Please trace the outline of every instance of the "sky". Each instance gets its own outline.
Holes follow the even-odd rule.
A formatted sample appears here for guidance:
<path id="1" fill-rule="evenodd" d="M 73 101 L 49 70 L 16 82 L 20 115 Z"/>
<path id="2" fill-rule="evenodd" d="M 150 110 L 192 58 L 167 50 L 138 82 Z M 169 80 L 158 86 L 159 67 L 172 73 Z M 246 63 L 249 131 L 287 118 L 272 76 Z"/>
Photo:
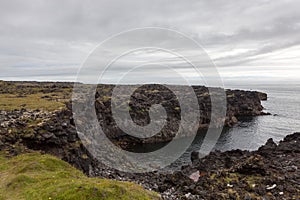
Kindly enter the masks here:
<path id="1" fill-rule="evenodd" d="M 75 81 L 79 70 L 100 43 L 116 34 L 129 30 L 146 27 L 159 27 L 164 29 L 178 31 L 199 44 L 217 69 L 222 80 L 226 83 L 241 83 L 245 84 L 256 83 L 284 83 L 299 82 L 300 72 L 300 11 L 300 1 L 280 0 L 276 1 L 262 0 L 242 1 L 192 0 L 187 1 L 179 0 L 120 0 L 116 1 L 112 0 L 85 1 L 75 0 L 27 0 L 11 0 L 9 1 L 0 1 L 0 79 L 7 80 L 34 80 Z M 163 51 L 150 49 L 133 52 L 117 62 L 112 70 L 106 76 L 107 80 L 119 80 L 123 75 L 119 72 L 135 65 L 145 66 L 152 59 L 156 61 L 157 66 L 148 66 L 143 69 L 139 69 L 126 79 L 133 81 L 156 81 L 153 77 L 161 77 L 156 80 L 173 79 L 173 72 L 166 70 L 163 65 L 171 63 L 171 67 L 175 66 L 180 71 L 187 74 L 192 79 L 197 77 L 186 63 L 174 61 L 174 54 Z M 183 52 L 177 49 L 184 49 L 184 54 L 188 54 L 192 57 L 198 55 L 195 46 L 166 37 L 163 33 L 161 37 L 145 34 L 145 38 L 149 44 L 162 45 L 166 44 L 174 52 Z M 108 43 L 103 51 L 99 51 L 101 56 L 116 55 L 123 50 L 133 46 L 132 42 L 138 40 L 133 34 L 112 44 Z M 95 74 L 91 67 L 90 73 Z M 147 61 L 140 64 L 140 60 Z M 99 66 L 102 70 L 105 66 Z"/>

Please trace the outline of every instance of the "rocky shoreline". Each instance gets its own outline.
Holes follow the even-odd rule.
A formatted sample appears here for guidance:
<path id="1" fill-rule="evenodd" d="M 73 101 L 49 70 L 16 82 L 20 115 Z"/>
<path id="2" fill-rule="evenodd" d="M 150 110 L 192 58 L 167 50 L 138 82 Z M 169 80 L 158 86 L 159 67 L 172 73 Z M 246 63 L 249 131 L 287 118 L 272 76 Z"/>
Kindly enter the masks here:
<path id="1" fill-rule="evenodd" d="M 128 109 L 126 102 L 122 101 L 122 99 L 111 101 L 112 92 L 115 86 L 113 85 L 98 85 L 96 95 L 95 105 L 97 116 L 102 128 L 108 137 L 112 140 L 117 140 L 126 141 L 130 143 L 154 143 L 171 141 L 178 132 L 180 124 L 180 120 L 183 120 L 180 106 L 177 98 L 174 93 L 184 93 L 184 95 L 188 105 L 193 104 L 189 102 L 189 96 L 196 95 L 199 107 L 200 115 L 198 129 L 216 128 L 226 126 L 230 127 L 237 123 L 239 117 L 248 116 L 256 116 L 270 114 L 264 112 L 261 103 L 261 101 L 267 100 L 267 94 L 255 91 L 231 90 L 226 90 L 219 88 L 209 88 L 202 86 L 192 86 L 192 89 L 195 94 L 189 93 L 189 87 L 185 86 L 173 86 L 171 92 L 167 87 L 160 85 L 153 84 L 139 87 L 131 96 L 129 104 L 129 111 L 132 119 L 124 117 L 122 121 L 124 125 L 128 124 L 127 120 L 133 120 L 137 124 L 141 126 L 147 125 L 150 121 L 149 110 L 152 105 L 156 104 L 160 104 L 167 110 L 167 116 L 166 123 L 159 133 L 152 137 L 142 139 L 131 137 L 122 131 L 117 125 L 111 112 L 112 108 L 111 105 L 112 103 L 116 104 L 117 109 L 124 110 Z M 212 104 L 211 97 L 212 95 L 216 97 L 217 101 L 224 101 L 223 108 L 217 108 L 219 113 L 223 109 L 227 116 L 222 116 L 219 118 L 212 118 Z M 193 131 L 186 130 L 180 137 L 188 137 Z M 226 99 L 222 99 L 222 93 Z"/>
<path id="2" fill-rule="evenodd" d="M 300 179 L 299 166 L 300 168 L 300 133 L 295 133 L 286 137 L 277 144 L 271 139 L 256 151 L 251 152 L 247 151 L 235 150 L 224 152 L 213 152 L 201 159 L 198 159 L 197 153 L 193 153 L 191 159 L 193 163 L 187 166 L 183 166 L 181 170 L 170 173 L 158 171 L 149 173 L 139 174 L 133 174 L 121 172 L 107 167 L 93 159 L 78 140 L 76 136 L 72 137 L 76 132 L 71 133 L 66 124 L 61 125 L 61 132 L 68 131 L 60 136 L 56 135 L 43 134 L 43 130 L 53 130 L 53 125 L 58 122 L 41 121 L 37 126 L 33 126 L 34 130 L 40 134 L 39 136 L 29 131 L 26 136 L 19 132 L 3 132 L 3 126 L 17 127 L 18 126 L 24 126 L 16 116 L 16 111 L 5 114 L 16 121 L 12 124 L 1 123 L 0 146 L 1 151 L 6 152 L 8 156 L 12 156 L 28 152 L 37 151 L 54 155 L 70 163 L 83 171 L 91 177 L 99 177 L 124 181 L 130 181 L 138 183 L 147 189 L 159 192 L 164 199 L 299 199 L 300 189 L 299 185 Z M 49 113 L 38 112 L 34 113 L 23 110 L 18 112 L 27 119 L 44 119 Z M 64 118 L 67 114 L 61 114 L 59 120 L 57 113 L 50 114 L 56 117 L 59 122 L 70 119 Z"/>
<path id="3" fill-rule="evenodd" d="M 1 125 L 0 134 L 2 143 L 12 145 L 20 143 L 29 148 L 45 150 L 64 158 L 64 159 L 72 162 L 73 152 L 77 152 L 74 157 L 86 157 L 88 154 L 78 138 L 72 111 L 72 105 L 70 102 L 73 83 L 30 82 L 8 82 L 0 81 L 0 94 L 8 100 L 0 103 L 0 107 L 6 108 L 10 105 L 10 110 L 2 110 L 0 114 L 0 121 Z M 136 138 L 128 135 L 118 128 L 111 113 L 111 96 L 114 85 L 98 85 L 95 100 L 95 107 L 100 125 L 108 137 L 116 144 L 124 148 L 135 143 L 150 143 L 167 142 L 173 139 L 177 132 L 180 120 L 180 108 L 176 96 L 165 87 L 160 85 L 147 85 L 139 88 L 139 90 L 133 94 L 130 102 L 131 114 L 133 121 L 139 125 L 144 125 L 149 123 L 149 108 L 156 103 L 160 103 L 166 108 L 168 116 L 166 125 L 158 134 L 152 137 L 144 139 Z M 267 94 L 253 91 L 231 90 L 226 90 L 227 108 L 225 119 L 218 119 L 220 126 L 232 126 L 238 122 L 238 118 L 242 116 L 250 116 L 265 115 L 261 101 L 267 99 Z M 225 91 L 219 88 L 208 88 L 201 86 L 192 86 L 197 97 L 200 109 L 200 117 L 197 129 L 205 129 L 211 124 L 211 109 L 210 92 L 218 93 Z M 37 105 L 52 102 L 60 106 L 62 101 L 66 105 L 65 108 L 51 111 L 35 109 L 31 109 L 30 105 L 34 105 L 35 100 Z M 175 86 L 175 90 L 188 91 L 184 86 Z M 75 164 L 79 168 L 84 168 L 84 171 L 88 171 L 86 166 L 80 166 L 83 164 Z M 17 99 L 15 105 L 9 103 L 9 101 Z M 124 102 L 119 102 L 119 107 L 124 106 Z M 189 131 L 187 131 L 183 137 L 189 136 Z M 186 93 L 187 98 L 192 94 Z M 65 147 L 62 151 L 61 146 Z"/>
<path id="4" fill-rule="evenodd" d="M 300 176 L 299 172 L 300 162 L 299 150 L 300 134 L 296 133 L 287 137 L 277 145 L 271 139 L 258 150 L 253 152 L 237 150 L 225 152 L 214 152 L 199 160 L 196 152 L 191 156 L 192 164 L 187 166 L 183 166 L 181 170 L 172 173 L 159 171 L 142 174 L 136 174 L 124 173 L 107 167 L 95 160 L 86 149 L 78 137 L 71 107 L 70 96 L 71 83 L 39 83 L 1 82 L 0 94 L 5 95 L 18 95 L 9 98 L 23 98 L 28 95 L 39 94 L 38 98 L 49 101 L 62 102 L 66 103 L 66 108 L 51 111 L 32 109 L 18 102 L 17 108 L 0 111 L 0 150 L 8 156 L 13 156 L 28 152 L 37 151 L 54 155 L 59 158 L 68 162 L 89 176 L 135 182 L 142 185 L 147 189 L 159 192 L 164 199 L 299 199 L 299 189 Z M 237 90 L 227 90 L 227 112 L 225 126 L 231 126 L 238 122 L 238 118 L 242 116 L 251 116 L 264 115 L 261 100 L 267 100 L 267 95 L 263 93 Z M 99 115 L 99 122 L 103 124 L 108 128 L 106 132 L 109 138 L 119 146 L 123 147 L 134 142 L 160 142 L 159 137 L 143 141 L 128 137 L 124 137 L 122 132 L 117 128 L 110 115 L 110 100 L 109 95 L 113 86 L 107 85 L 99 85 L 96 97 L 95 109 L 108 115 Z M 147 108 L 157 101 L 155 97 L 151 98 L 152 95 L 157 96 L 158 91 L 166 92 L 157 86 L 146 87 L 142 92 L 134 94 L 132 102 L 133 118 L 137 119 L 138 124 L 147 123 Z M 206 128 L 210 122 L 210 99 L 206 87 L 193 86 L 199 100 L 202 114 L 200 120 L 199 129 Z M 163 141 L 168 141 L 173 138 L 175 129 L 165 129 Z M 174 97 L 168 95 L 169 99 L 164 101 L 167 106 L 169 101 L 173 107 L 177 107 Z M 176 108 L 170 114 L 171 121 L 179 116 Z M 146 104 L 146 99 L 153 99 Z M 135 108 L 134 105 L 141 105 Z"/>
<path id="5" fill-rule="evenodd" d="M 256 151 L 247 151 L 235 150 L 224 152 L 213 152 L 201 159 L 192 156 L 193 163 L 187 166 L 183 166 L 181 170 L 170 173 L 155 172 L 136 175 L 117 172 L 108 172 L 98 171 L 97 175 L 102 177 L 133 181 L 141 184 L 148 189 L 156 191 L 160 193 L 164 199 L 247 199 L 251 200 L 274 199 L 293 199 L 298 200 L 300 197 L 300 174 L 299 170 L 300 164 L 300 133 L 295 133 L 287 136 L 277 144 L 270 138 L 266 144 L 262 146 Z"/>
<path id="6" fill-rule="evenodd" d="M 8 101 L 12 99 L 17 99 L 19 104 L 16 108 L 11 105 L 10 112 L 3 111 L 0 117 L 3 118 L 4 124 L 9 122 L 10 118 L 14 118 L 13 122 L 19 119 L 18 123 L 14 127 L 6 126 L 2 127 L 4 131 L 10 129 L 11 132 L 17 131 L 26 132 L 25 137 L 30 139 L 27 127 L 30 133 L 46 140 L 50 140 L 56 137 L 63 141 L 66 139 L 62 136 L 67 135 L 72 142 L 77 137 L 72 107 L 71 99 L 73 83 L 29 82 L 1 82 L 0 84 L 0 95 L 4 96 Z M 149 110 L 152 105 L 160 103 L 166 109 L 167 113 L 166 123 L 159 133 L 152 137 L 141 139 L 131 136 L 121 130 L 116 123 L 112 114 L 111 107 L 112 102 L 111 97 L 115 85 L 98 85 L 95 96 L 95 101 L 94 103 L 98 120 L 103 130 L 108 137 L 116 143 L 122 145 L 128 143 L 154 143 L 171 141 L 178 132 L 181 118 L 181 112 L 178 100 L 174 93 L 162 85 L 144 85 L 133 93 L 129 105 L 131 119 L 124 118 L 122 123 L 126 124 L 128 120 L 132 120 L 137 124 L 141 126 L 147 125 L 150 121 Z M 199 125 L 193 129 L 206 129 L 213 126 L 223 127 L 224 125 L 230 127 L 237 123 L 239 117 L 266 115 L 261 104 L 261 100 L 267 100 L 267 94 L 261 92 L 237 90 L 224 90 L 220 88 L 209 88 L 202 86 L 192 86 L 194 92 L 198 101 L 200 114 Z M 222 106 L 226 107 L 221 109 L 225 109 L 226 115 L 216 119 L 212 119 L 211 113 L 212 107 L 210 92 L 217 96 L 221 93 L 226 94 L 226 99 Z M 40 109 L 30 109 L 27 104 L 34 104 L 30 101 L 35 101 L 39 104 L 42 98 L 42 103 L 52 102 L 57 103 L 59 107 L 62 103 L 66 104 L 65 108 L 48 112 L 44 110 L 44 117 L 34 117 L 22 116 L 24 112 L 28 115 L 40 115 Z M 126 102 L 121 101 L 116 103 L 119 109 L 128 109 Z M 175 86 L 173 90 L 184 91 L 188 91 L 187 86 Z M 11 102 L 0 102 L 0 107 L 8 108 Z M 187 130 L 179 137 L 187 137 L 194 132 Z M 193 94 L 186 92 L 186 100 Z M 40 121 L 48 122 L 42 127 Z M 19 103 L 25 99 L 30 102 Z M 72 99 L 80 103 L 80 99 Z M 25 121 L 28 117 L 32 122 Z M 89 111 L 83 111 L 81 113 L 89 113 Z M 19 126 L 21 130 L 17 130 Z"/>

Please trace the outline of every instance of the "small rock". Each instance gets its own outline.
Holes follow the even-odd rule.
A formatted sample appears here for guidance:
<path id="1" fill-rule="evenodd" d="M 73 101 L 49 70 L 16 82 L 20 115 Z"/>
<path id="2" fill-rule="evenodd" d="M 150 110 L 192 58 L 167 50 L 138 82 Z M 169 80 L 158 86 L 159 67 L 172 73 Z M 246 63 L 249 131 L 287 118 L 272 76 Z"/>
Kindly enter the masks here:
<path id="1" fill-rule="evenodd" d="M 186 196 L 184 197 L 189 198 L 191 195 L 191 193 L 188 193 L 184 195 Z"/>
<path id="2" fill-rule="evenodd" d="M 197 171 L 193 173 L 188 177 L 191 179 L 195 182 L 198 182 L 200 175 L 199 171 Z"/>
<path id="3" fill-rule="evenodd" d="M 68 126 L 68 124 L 66 123 L 62 123 L 62 127 L 65 128 L 69 127 Z"/>
<path id="4" fill-rule="evenodd" d="M 236 124 L 238 121 L 238 119 L 234 116 L 233 115 L 231 119 L 232 123 Z"/>
<path id="5" fill-rule="evenodd" d="M 42 137 L 46 139 L 49 139 L 53 137 L 55 135 L 53 133 L 49 132 L 42 134 Z"/>
<path id="6" fill-rule="evenodd" d="M 248 194 L 246 194 L 244 198 L 244 200 L 252 200 L 251 196 Z"/>
<path id="7" fill-rule="evenodd" d="M 199 152 L 193 151 L 191 154 L 191 160 L 193 164 L 195 161 L 199 160 Z"/>
<path id="8" fill-rule="evenodd" d="M 271 190 L 275 188 L 276 188 L 276 186 L 278 185 L 274 184 L 271 186 L 267 186 L 266 190 L 267 188 L 267 190 Z"/>

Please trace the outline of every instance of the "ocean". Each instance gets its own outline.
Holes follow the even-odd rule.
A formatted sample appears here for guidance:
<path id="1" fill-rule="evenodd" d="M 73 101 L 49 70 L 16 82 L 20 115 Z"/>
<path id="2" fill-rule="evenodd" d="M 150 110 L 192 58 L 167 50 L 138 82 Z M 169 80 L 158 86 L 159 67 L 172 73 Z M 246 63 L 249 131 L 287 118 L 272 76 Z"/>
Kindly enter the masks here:
<path id="1" fill-rule="evenodd" d="M 220 138 L 215 148 L 219 150 L 224 151 L 233 149 L 254 150 L 258 149 L 262 145 L 270 138 L 273 138 L 277 143 L 287 135 L 296 132 L 300 132 L 300 85 L 279 85 L 257 86 L 258 85 L 250 87 L 248 86 L 240 86 L 239 89 L 262 91 L 268 94 L 268 101 L 262 101 L 265 111 L 271 113 L 271 115 L 261 116 L 250 118 L 241 119 L 237 125 L 225 131 Z"/>

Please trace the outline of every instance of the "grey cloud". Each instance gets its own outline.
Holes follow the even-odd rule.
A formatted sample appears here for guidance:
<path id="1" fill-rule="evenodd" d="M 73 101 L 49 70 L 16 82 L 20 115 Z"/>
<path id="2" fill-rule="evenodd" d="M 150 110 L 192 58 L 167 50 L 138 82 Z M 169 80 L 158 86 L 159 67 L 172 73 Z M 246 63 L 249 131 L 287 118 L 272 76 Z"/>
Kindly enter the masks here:
<path id="1" fill-rule="evenodd" d="M 50 78 L 65 79 L 64 77 L 75 77 L 76 71 L 92 49 L 100 42 L 110 36 L 125 30 L 139 27 L 156 26 L 174 29 L 182 32 L 202 44 L 217 65 L 224 68 L 238 66 L 251 65 L 255 68 L 262 67 L 252 64 L 263 58 L 267 64 L 267 54 L 299 45 L 300 18 L 299 9 L 300 1 L 271 1 L 265 0 L 243 1 L 220 1 L 216 0 L 206 1 L 192 0 L 188 1 L 158 0 L 151 1 L 145 0 L 116 1 L 102 0 L 98 1 L 56 0 L 49 1 L 43 0 L 33 0 L 29 1 L 17 0 L 11 1 L 0 1 L 0 66 L 2 70 L 1 79 L 16 77 L 18 79 L 40 76 L 47 79 L 47 74 Z M 290 57 L 286 59 L 286 64 L 293 63 L 294 65 L 299 61 Z M 240 48 L 247 50 L 231 55 L 225 54 Z M 161 62 L 173 61 L 169 58 L 163 59 L 158 58 Z M 183 65 L 177 67 L 184 69 L 188 67 Z"/>

